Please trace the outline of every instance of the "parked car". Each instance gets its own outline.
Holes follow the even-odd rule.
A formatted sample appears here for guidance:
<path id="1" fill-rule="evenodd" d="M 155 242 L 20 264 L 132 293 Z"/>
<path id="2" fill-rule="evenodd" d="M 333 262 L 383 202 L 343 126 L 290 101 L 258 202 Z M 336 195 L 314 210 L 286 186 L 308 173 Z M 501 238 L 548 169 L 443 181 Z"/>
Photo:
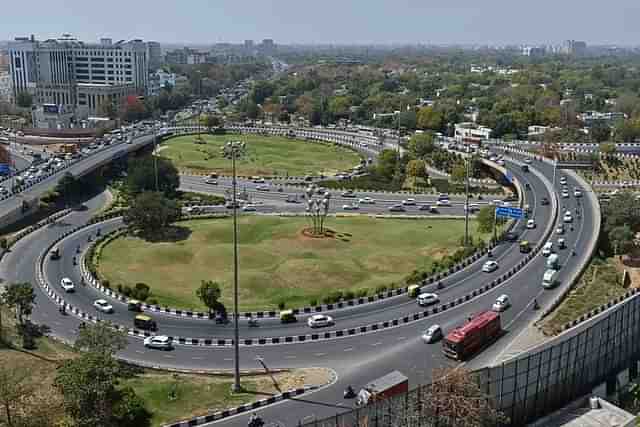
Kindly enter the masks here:
<path id="1" fill-rule="evenodd" d="M 309 317 L 307 322 L 309 327 L 313 328 L 330 326 L 334 324 L 334 322 L 331 316 L 321 314 L 317 314 L 310 317 Z"/>
<path id="2" fill-rule="evenodd" d="M 155 335 L 157 336 L 152 336 L 144 338 L 144 346 L 148 348 L 152 348 L 164 350 L 169 350 L 173 348 L 172 340 L 170 337 L 163 335 Z"/>

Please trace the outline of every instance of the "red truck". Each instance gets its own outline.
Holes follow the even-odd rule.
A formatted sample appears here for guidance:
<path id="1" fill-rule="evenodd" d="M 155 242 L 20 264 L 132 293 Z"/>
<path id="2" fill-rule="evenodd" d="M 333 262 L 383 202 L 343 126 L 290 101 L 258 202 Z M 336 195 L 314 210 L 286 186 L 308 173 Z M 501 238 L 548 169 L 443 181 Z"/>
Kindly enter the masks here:
<path id="1" fill-rule="evenodd" d="M 454 329 L 447 335 L 443 341 L 443 351 L 446 356 L 458 360 L 464 360 L 499 338 L 502 331 L 501 326 L 501 322 L 499 313 L 492 311 L 486 311 L 473 316 L 467 323 Z"/>
<path id="2" fill-rule="evenodd" d="M 365 405 L 373 401 L 381 399 L 385 399 L 399 394 L 408 392 L 408 378 L 398 371 L 392 371 L 392 372 L 367 384 L 365 387 L 360 390 L 357 396 L 357 405 Z"/>

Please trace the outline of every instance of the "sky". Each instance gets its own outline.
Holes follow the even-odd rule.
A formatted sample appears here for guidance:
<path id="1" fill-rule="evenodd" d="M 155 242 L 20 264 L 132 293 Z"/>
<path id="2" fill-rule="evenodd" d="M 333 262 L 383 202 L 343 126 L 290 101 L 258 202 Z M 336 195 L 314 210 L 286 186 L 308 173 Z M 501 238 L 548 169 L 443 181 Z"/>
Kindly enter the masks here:
<path id="1" fill-rule="evenodd" d="M 607 2 L 592 0 L 351 0 L 124 0 L 33 0 L 26 2 L 6 0 L 0 9 L 0 40 L 11 40 L 15 37 L 33 34 L 39 39 L 57 37 L 64 32 L 86 41 L 96 41 L 101 37 L 110 37 L 116 40 L 138 38 L 168 43 L 186 43 L 209 44 L 220 42 L 241 42 L 246 39 L 260 40 L 271 37 L 279 44 L 430 44 L 520 44 L 559 43 L 567 39 L 584 40 L 591 44 L 640 45 L 640 0 L 611 0 Z"/>

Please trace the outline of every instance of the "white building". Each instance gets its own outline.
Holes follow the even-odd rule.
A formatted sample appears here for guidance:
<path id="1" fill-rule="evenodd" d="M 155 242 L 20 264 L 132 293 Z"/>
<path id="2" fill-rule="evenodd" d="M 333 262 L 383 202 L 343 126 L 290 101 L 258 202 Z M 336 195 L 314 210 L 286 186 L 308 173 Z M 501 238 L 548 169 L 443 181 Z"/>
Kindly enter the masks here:
<path id="1" fill-rule="evenodd" d="M 0 102 L 13 103 L 13 88 L 11 74 L 7 72 L 0 72 Z"/>
<path id="2" fill-rule="evenodd" d="M 159 94 L 161 89 L 170 86 L 175 88 L 176 82 L 177 77 L 175 73 L 170 73 L 162 69 L 158 69 L 158 70 L 150 75 L 149 82 L 149 88 L 148 93 L 153 96 Z"/>
<path id="3" fill-rule="evenodd" d="M 146 43 L 147 49 L 147 54 L 148 66 L 149 70 L 158 69 L 162 65 L 163 61 L 162 55 L 162 51 L 160 43 L 153 41 L 151 41 Z"/>
<path id="4" fill-rule="evenodd" d="M 95 115 L 99 106 L 104 103 L 119 104 L 124 96 L 145 94 L 148 86 L 147 47 L 143 40 L 121 41 L 112 44 L 111 39 L 102 39 L 100 44 L 87 44 L 66 34 L 60 38 L 39 41 L 34 38 L 17 38 L 9 44 L 10 68 L 12 79 L 14 100 L 18 93 L 26 91 L 32 94 L 36 105 L 51 104 L 63 106 L 64 111 L 73 111 L 77 119 L 83 119 L 91 115 Z"/>
<path id="5" fill-rule="evenodd" d="M 461 139 L 472 139 L 476 140 L 481 139 L 489 139 L 493 129 L 470 122 L 464 122 L 455 124 L 455 137 Z"/>

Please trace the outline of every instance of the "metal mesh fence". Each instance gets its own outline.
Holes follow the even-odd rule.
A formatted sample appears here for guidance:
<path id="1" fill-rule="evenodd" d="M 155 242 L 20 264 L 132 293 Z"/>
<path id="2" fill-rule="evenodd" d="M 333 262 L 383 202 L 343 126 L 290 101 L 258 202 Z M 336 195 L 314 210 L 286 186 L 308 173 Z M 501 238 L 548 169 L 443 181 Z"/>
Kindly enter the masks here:
<path id="1" fill-rule="evenodd" d="M 485 368 L 475 372 L 481 387 L 493 401 L 495 406 L 507 417 L 509 426 L 520 426 L 552 412 L 574 400 L 591 392 L 594 387 L 606 382 L 615 381 L 616 375 L 629 367 L 634 377 L 637 372 L 637 366 L 640 359 L 640 295 L 636 295 L 623 303 L 605 317 L 583 330 L 568 335 L 544 348 L 498 366 Z M 321 420 L 315 420 L 298 424 L 305 427 L 391 427 L 444 426 L 445 424 L 432 421 L 438 417 L 425 413 L 422 397 L 426 395 L 423 385 L 404 394 Z"/>

